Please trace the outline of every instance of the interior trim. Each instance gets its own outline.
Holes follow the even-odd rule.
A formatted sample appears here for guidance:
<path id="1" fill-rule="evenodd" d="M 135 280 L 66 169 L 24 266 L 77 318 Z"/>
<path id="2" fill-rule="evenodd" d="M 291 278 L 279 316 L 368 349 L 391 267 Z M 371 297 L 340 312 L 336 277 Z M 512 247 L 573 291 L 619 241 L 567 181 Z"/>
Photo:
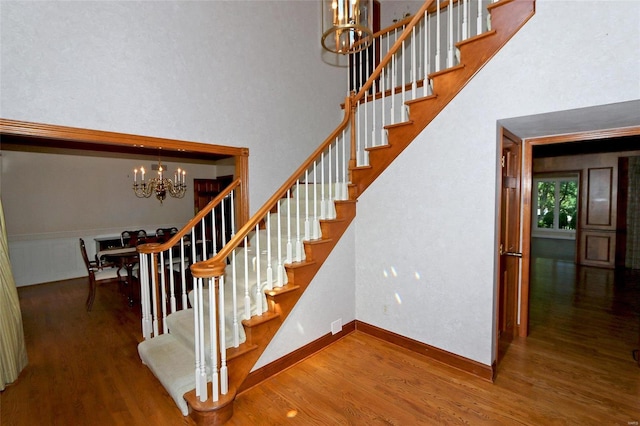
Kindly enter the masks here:
<path id="1" fill-rule="evenodd" d="M 495 374 L 495 364 L 489 366 L 429 345 L 374 326 L 360 321 L 355 320 L 343 325 L 342 331 L 333 335 L 329 333 L 298 349 L 250 373 L 239 389 L 238 394 L 248 390 L 258 385 L 262 382 L 293 366 L 320 351 L 331 344 L 357 330 L 387 342 L 404 348 L 444 364 L 488 381 L 493 382 Z"/>

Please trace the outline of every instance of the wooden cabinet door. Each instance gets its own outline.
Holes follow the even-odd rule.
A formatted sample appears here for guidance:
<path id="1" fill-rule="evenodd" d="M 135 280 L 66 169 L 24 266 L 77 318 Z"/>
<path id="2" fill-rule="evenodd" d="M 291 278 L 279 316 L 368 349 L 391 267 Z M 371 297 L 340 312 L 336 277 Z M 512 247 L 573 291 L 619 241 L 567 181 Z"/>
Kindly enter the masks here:
<path id="1" fill-rule="evenodd" d="M 205 207 L 212 200 L 226 188 L 233 180 L 233 176 L 223 176 L 215 179 L 194 179 L 194 210 L 196 214 Z M 229 240 L 232 234 L 230 215 L 230 206 L 225 204 L 225 237 L 221 233 L 223 229 L 221 219 L 223 216 L 218 206 L 215 213 L 215 226 L 216 232 L 215 243 L 215 247 L 220 248 L 224 242 Z M 200 235 L 201 224 L 196 225 L 196 235 Z M 208 241 L 213 239 L 213 235 L 206 235 L 205 237 Z"/>
<path id="2" fill-rule="evenodd" d="M 581 225 L 578 249 L 579 263 L 583 265 L 596 266 L 611 268 L 615 268 L 616 240 L 617 198 L 617 165 L 587 168 L 582 177 L 582 206 Z"/>
<path id="3" fill-rule="evenodd" d="M 194 214 L 197 214 L 202 209 L 233 181 L 233 176 L 223 176 L 215 179 L 194 179 Z"/>

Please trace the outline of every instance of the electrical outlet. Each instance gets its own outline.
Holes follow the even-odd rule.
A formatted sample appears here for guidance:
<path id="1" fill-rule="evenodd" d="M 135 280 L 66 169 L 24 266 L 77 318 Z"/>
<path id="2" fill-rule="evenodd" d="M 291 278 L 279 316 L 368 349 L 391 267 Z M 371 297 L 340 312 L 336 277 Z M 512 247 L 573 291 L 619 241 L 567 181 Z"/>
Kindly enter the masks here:
<path id="1" fill-rule="evenodd" d="M 331 325 L 331 331 L 333 335 L 337 334 L 338 333 L 342 330 L 342 324 L 341 319 L 339 319 L 337 320 L 332 322 Z"/>

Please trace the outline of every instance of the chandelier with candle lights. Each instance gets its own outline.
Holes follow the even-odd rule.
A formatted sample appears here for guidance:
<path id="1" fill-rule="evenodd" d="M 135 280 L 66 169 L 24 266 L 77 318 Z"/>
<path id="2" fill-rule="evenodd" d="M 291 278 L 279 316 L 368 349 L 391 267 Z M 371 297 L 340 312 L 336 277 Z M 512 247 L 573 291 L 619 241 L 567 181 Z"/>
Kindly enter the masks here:
<path id="1" fill-rule="evenodd" d="M 148 198 L 154 193 L 156 198 L 162 203 L 168 193 L 173 198 L 183 198 L 186 192 L 186 171 L 178 168 L 174 174 L 174 181 L 164 176 L 165 171 L 160 161 L 158 161 L 158 173 L 157 177 L 150 178 L 145 180 L 145 170 L 143 166 L 138 169 L 134 169 L 134 177 L 133 190 L 136 196 L 140 198 Z M 141 175 L 141 182 L 138 181 L 138 171 Z"/>
<path id="2" fill-rule="evenodd" d="M 365 49 L 371 44 L 373 35 L 372 28 L 373 13 L 372 0 L 323 0 L 322 12 L 323 16 L 322 37 L 321 39 L 322 45 L 325 49 L 334 53 L 345 54 L 349 54 L 356 53 Z"/>

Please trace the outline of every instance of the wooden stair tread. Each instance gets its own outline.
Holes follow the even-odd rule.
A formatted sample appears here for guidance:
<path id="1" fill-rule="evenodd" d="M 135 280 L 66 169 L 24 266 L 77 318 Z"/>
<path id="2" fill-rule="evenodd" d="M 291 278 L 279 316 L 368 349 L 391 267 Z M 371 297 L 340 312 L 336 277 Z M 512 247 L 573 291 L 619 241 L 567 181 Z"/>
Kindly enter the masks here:
<path id="1" fill-rule="evenodd" d="M 240 344 L 237 348 L 233 347 L 226 349 L 227 360 L 229 360 L 240 356 L 255 350 L 259 347 L 256 345 L 250 344 L 245 342 Z"/>
<path id="2" fill-rule="evenodd" d="M 326 244 L 331 242 L 333 240 L 330 238 L 321 238 L 319 239 L 304 241 L 305 244 L 312 245 L 321 245 Z"/>
<path id="3" fill-rule="evenodd" d="M 435 100 L 439 97 L 438 96 L 437 94 L 433 94 L 426 96 L 409 100 L 405 101 L 405 104 L 409 106 L 416 103 L 421 103 L 426 102 L 430 100 Z"/>
<path id="4" fill-rule="evenodd" d="M 413 120 L 408 120 L 406 121 L 400 122 L 392 124 L 385 125 L 384 128 L 385 129 L 387 130 L 395 128 L 407 126 L 415 124 Z"/>
<path id="5" fill-rule="evenodd" d="M 285 268 L 292 269 L 296 269 L 306 267 L 312 265 L 316 263 L 314 260 L 306 260 L 306 259 L 300 262 L 286 263 L 285 264 Z M 270 290 L 268 291 L 272 291 L 274 290 Z"/>
<path id="6" fill-rule="evenodd" d="M 465 68 L 465 64 L 464 63 L 460 63 L 460 64 L 438 71 L 431 73 L 428 77 L 430 80 L 442 75 L 448 74 Z"/>
<path id="7" fill-rule="evenodd" d="M 378 145 L 370 147 L 365 148 L 366 151 L 373 152 L 378 150 L 382 150 L 389 149 L 391 145 L 385 144 L 381 145 Z"/>
<path id="8" fill-rule="evenodd" d="M 275 297 L 279 295 L 288 293 L 299 290 L 299 286 L 292 284 L 287 284 L 285 286 L 269 290 L 265 290 L 265 294 L 269 297 Z"/>
<path id="9" fill-rule="evenodd" d="M 340 223 L 345 221 L 346 220 L 341 218 L 335 217 L 337 218 L 325 219 L 319 219 L 320 224 L 321 223 L 325 223 L 329 224 L 334 223 Z M 319 239 L 322 240 L 322 239 L 323 238 Z M 313 240 L 308 240 L 311 241 Z"/>
<path id="10" fill-rule="evenodd" d="M 461 41 L 456 42 L 454 46 L 458 47 L 471 43 L 484 38 L 487 38 L 494 35 L 496 32 L 495 30 L 492 30 L 476 35 Z"/>
<path id="11" fill-rule="evenodd" d="M 262 324 L 280 317 L 279 313 L 267 311 L 261 315 L 257 316 L 253 316 L 247 320 L 246 319 L 241 321 L 244 326 L 249 327 L 255 327 Z M 271 293 L 273 290 L 267 290 L 266 293 Z M 292 289 L 287 291 L 293 291 Z M 298 287 L 296 286 L 290 286 L 293 287 Z M 270 296 L 274 295 L 269 294 Z"/>

